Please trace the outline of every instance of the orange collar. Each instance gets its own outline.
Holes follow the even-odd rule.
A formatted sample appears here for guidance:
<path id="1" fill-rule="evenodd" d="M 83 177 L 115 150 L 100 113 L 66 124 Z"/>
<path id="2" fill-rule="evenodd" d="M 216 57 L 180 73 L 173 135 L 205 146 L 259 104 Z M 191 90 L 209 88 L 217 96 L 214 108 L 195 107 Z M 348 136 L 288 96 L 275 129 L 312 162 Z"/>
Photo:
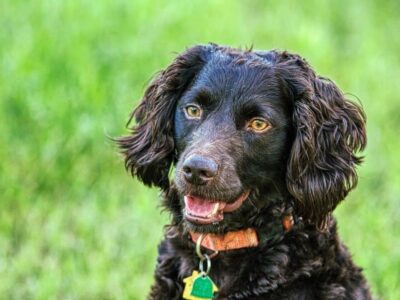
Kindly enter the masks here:
<path id="1" fill-rule="evenodd" d="M 228 232 L 223 235 L 219 235 L 210 233 L 205 235 L 204 236 L 201 242 L 201 246 L 210 250 L 215 251 L 224 251 L 245 248 L 257 247 L 259 244 L 259 239 L 256 231 L 253 227 L 241 230 Z M 286 231 L 290 231 L 293 225 L 293 219 L 292 215 L 287 215 L 283 217 L 282 222 L 283 229 Z M 195 244 L 201 235 L 201 233 L 194 232 L 190 231 L 191 239 Z"/>
<path id="2" fill-rule="evenodd" d="M 212 234 L 210 233 L 205 235 L 201 242 L 201 246 L 208 249 L 215 251 L 222 251 L 238 249 L 243 248 L 254 247 L 258 247 L 259 241 L 255 229 L 251 228 L 229 232 L 223 235 Z M 191 238 L 195 244 L 201 234 L 194 232 L 190 232 Z"/>

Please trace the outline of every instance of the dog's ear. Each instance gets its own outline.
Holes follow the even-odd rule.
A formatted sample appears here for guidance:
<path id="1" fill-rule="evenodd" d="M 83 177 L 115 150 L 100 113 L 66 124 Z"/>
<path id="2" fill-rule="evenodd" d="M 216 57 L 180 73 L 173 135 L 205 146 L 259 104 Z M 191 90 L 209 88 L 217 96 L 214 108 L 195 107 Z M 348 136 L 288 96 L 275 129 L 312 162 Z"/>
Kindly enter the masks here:
<path id="1" fill-rule="evenodd" d="M 296 200 L 301 215 L 321 227 L 323 226 L 329 214 L 357 183 L 356 166 L 360 164 L 363 159 L 355 154 L 366 147 L 365 114 L 360 106 L 346 99 L 341 91 L 331 80 L 317 76 L 308 64 L 298 56 L 291 56 L 292 63 L 289 63 L 292 74 L 288 76 L 287 81 L 291 87 L 294 107 L 293 114 L 293 120 L 295 131 L 295 135 L 288 164 L 287 175 L 287 183 L 289 191 Z"/>
<path id="2" fill-rule="evenodd" d="M 152 81 L 146 90 L 140 104 L 132 113 L 130 121 L 134 119 L 137 123 L 130 127 L 130 135 L 120 138 L 116 140 L 125 158 L 125 166 L 131 172 L 132 176 L 136 176 L 145 184 L 149 186 L 155 185 L 160 187 L 164 190 L 169 189 L 169 182 L 168 175 L 171 165 L 175 158 L 175 149 L 173 136 L 174 124 L 173 124 L 175 108 L 178 100 L 204 65 L 207 60 L 207 54 L 213 45 L 208 46 L 195 46 L 186 50 L 185 52 L 176 57 L 174 61 Z"/>

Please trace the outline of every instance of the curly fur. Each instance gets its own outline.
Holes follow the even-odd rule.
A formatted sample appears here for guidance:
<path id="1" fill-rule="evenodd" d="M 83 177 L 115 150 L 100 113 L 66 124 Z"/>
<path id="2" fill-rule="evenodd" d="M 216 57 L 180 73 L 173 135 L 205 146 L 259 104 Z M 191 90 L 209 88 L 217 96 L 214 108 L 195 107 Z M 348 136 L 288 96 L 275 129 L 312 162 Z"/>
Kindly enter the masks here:
<path id="1" fill-rule="evenodd" d="M 171 224 L 167 226 L 165 239 L 160 244 L 154 283 L 148 299 L 181 299 L 183 288 L 182 280 L 197 268 L 198 260 L 188 234 L 189 230 L 221 233 L 246 227 L 255 227 L 260 237 L 260 246 L 255 249 L 246 249 L 222 252 L 213 260 L 211 276 L 220 289 L 214 299 L 370 299 L 369 290 L 360 268 L 354 265 L 348 252 L 337 236 L 336 223 L 330 213 L 357 183 L 356 167 L 363 159 L 355 154 L 366 146 L 365 116 L 360 106 L 349 101 L 331 80 L 318 76 L 304 59 L 297 55 L 278 51 L 246 51 L 210 44 L 190 48 L 180 55 L 152 81 L 139 105 L 131 115 L 137 121 L 131 128 L 130 134 L 117 140 L 124 156 L 126 167 L 146 185 L 160 187 L 164 193 L 163 204 L 172 216 Z M 246 188 L 253 191 L 243 208 L 227 216 L 222 225 L 198 226 L 184 220 L 182 196 L 188 192 L 206 195 L 214 199 L 231 199 Z M 255 95 L 261 99 L 253 100 L 261 105 L 269 105 L 274 123 L 268 137 L 262 138 L 247 137 L 241 132 L 232 133 L 246 120 L 241 115 L 232 121 L 225 117 L 243 109 L 245 99 Z M 225 164 L 218 179 L 211 186 L 195 187 L 185 182 L 180 173 L 183 160 L 190 154 L 199 151 Z M 179 114 L 181 102 L 190 98 L 205 102 L 214 101 L 218 107 L 202 124 L 187 124 Z M 295 218 L 294 227 L 288 232 L 282 229 L 281 218 L 289 213 Z M 168 174 L 173 164 L 177 170 L 174 184 L 169 181 Z M 231 114 L 221 113 L 223 108 L 232 110 Z"/>

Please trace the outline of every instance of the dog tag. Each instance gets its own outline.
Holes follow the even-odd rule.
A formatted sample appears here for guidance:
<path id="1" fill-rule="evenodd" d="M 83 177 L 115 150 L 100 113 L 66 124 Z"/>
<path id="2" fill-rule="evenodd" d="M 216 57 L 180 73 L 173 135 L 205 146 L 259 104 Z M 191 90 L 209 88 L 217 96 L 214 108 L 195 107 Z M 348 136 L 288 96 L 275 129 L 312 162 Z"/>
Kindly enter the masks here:
<path id="1" fill-rule="evenodd" d="M 209 276 L 208 276 L 203 272 L 199 273 L 198 271 L 193 271 L 192 275 L 184 279 L 185 287 L 183 295 L 183 298 L 189 300 L 212 300 L 214 293 L 218 291 L 218 289 Z"/>

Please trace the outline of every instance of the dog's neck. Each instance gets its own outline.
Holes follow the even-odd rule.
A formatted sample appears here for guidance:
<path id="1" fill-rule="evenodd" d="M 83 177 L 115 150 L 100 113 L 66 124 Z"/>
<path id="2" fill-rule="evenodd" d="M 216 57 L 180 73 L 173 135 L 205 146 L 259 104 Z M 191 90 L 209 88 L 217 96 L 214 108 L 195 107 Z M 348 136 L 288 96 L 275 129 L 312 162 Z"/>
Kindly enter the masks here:
<path id="1" fill-rule="evenodd" d="M 191 231 L 189 232 L 192 240 L 195 243 L 200 243 L 201 246 L 205 248 L 216 252 L 223 251 L 227 251 L 245 248 L 250 248 L 259 246 L 259 241 L 256 230 L 253 228 L 247 228 L 241 230 L 231 231 L 221 235 L 217 234 L 207 233 L 209 234 L 203 234 Z"/>
<path id="2" fill-rule="evenodd" d="M 230 231 L 224 234 L 212 234 L 214 233 L 203 234 L 191 231 L 189 231 L 192 241 L 195 243 L 199 242 L 201 246 L 209 250 L 216 251 L 227 251 L 240 249 L 244 248 L 248 248 L 257 247 L 259 244 L 259 238 L 256 229 L 252 228 L 247 228 L 242 230 Z M 293 216 L 288 214 L 283 216 L 282 221 L 282 226 L 283 230 L 287 232 L 291 230 L 293 225 Z"/>

